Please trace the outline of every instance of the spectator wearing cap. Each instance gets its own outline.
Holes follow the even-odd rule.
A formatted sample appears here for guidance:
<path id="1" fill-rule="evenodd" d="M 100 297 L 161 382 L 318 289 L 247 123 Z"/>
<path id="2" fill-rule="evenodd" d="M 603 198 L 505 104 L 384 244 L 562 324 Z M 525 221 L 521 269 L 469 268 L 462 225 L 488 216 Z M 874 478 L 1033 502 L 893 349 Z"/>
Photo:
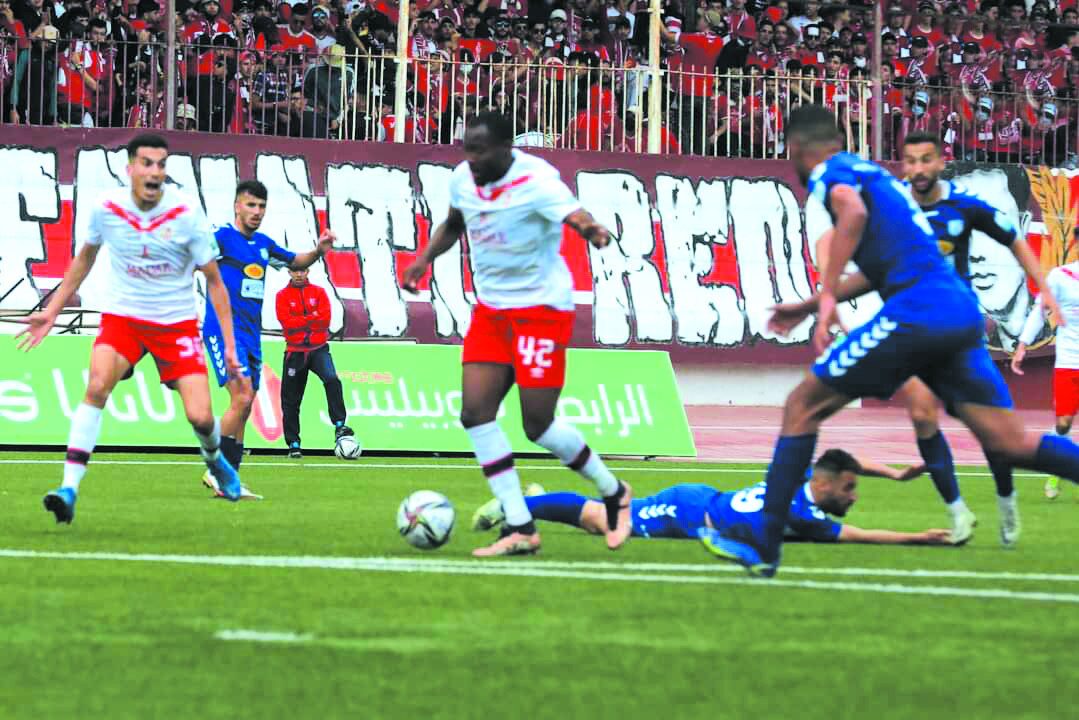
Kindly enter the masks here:
<path id="1" fill-rule="evenodd" d="M 192 104 L 182 102 L 177 106 L 175 121 L 177 130 L 182 131 L 194 131 L 198 130 L 198 121 L 196 108 Z"/>
<path id="2" fill-rule="evenodd" d="M 698 25 L 700 31 L 692 33 L 682 33 L 678 40 L 678 44 L 682 51 L 679 67 L 680 73 L 671 77 L 672 85 L 678 93 L 690 97 L 705 97 L 711 94 L 712 90 L 711 86 L 713 69 L 724 47 L 724 39 L 717 32 L 723 15 L 715 11 L 709 10 L 698 17 Z"/>
<path id="3" fill-rule="evenodd" d="M 550 13 L 547 23 L 547 31 L 544 45 L 549 50 L 553 50 L 567 44 L 568 40 L 567 29 L 567 13 L 561 9 L 555 9 Z"/>
<path id="4" fill-rule="evenodd" d="M 930 78 L 936 74 L 936 64 L 928 38 L 922 35 L 915 35 L 911 41 L 911 55 L 907 62 L 906 77 L 909 83 L 915 85 L 927 85 Z"/>
<path id="5" fill-rule="evenodd" d="M 307 57 L 315 56 L 318 51 L 318 41 L 305 27 L 308 15 L 308 6 L 301 2 L 292 6 L 287 26 L 280 34 L 281 44 L 290 52 L 298 52 Z"/>
<path id="6" fill-rule="evenodd" d="M 991 86 L 987 64 L 983 61 L 982 48 L 975 42 L 968 42 L 963 44 L 961 51 L 961 63 L 957 66 L 958 70 L 953 78 L 953 85 L 960 88 L 963 93 L 968 99 L 972 100 L 980 94 L 989 90 Z"/>
<path id="7" fill-rule="evenodd" d="M 945 42 L 945 36 L 941 29 L 937 27 L 936 22 L 937 13 L 933 4 L 929 2 L 922 2 L 919 6 L 915 21 L 909 32 L 912 42 L 914 38 L 923 37 L 927 40 L 929 46 L 934 48 Z"/>
<path id="8" fill-rule="evenodd" d="M 239 56 L 238 69 L 234 79 L 235 96 L 236 106 L 234 110 L 230 131 L 239 134 L 249 134 L 255 132 L 254 117 L 252 101 L 255 81 L 259 68 L 259 58 L 257 52 L 244 50 Z"/>
<path id="9" fill-rule="evenodd" d="M 943 139 L 943 130 L 941 121 L 942 111 L 933 101 L 930 91 L 926 88 L 919 88 L 912 93 L 903 110 L 899 136 L 896 144 L 898 148 L 902 148 L 903 142 L 907 135 L 924 132 L 932 134 Z"/>
<path id="10" fill-rule="evenodd" d="M 318 117 L 318 127 L 325 125 L 331 135 L 342 125 L 344 110 L 352 103 L 355 84 L 353 80 L 353 69 L 346 64 L 344 46 L 334 44 L 323 52 L 316 64 L 308 68 L 303 78 L 303 92 L 307 107 L 313 109 Z"/>
<path id="11" fill-rule="evenodd" d="M 814 24 L 804 27 L 802 33 L 802 46 L 801 51 L 796 59 L 804 66 L 818 66 L 823 65 L 826 59 L 822 42 L 822 32 L 819 25 Z"/>
<path id="12" fill-rule="evenodd" d="M 1069 121 L 1060 105 L 1053 100 L 1042 104 L 1034 116 L 1024 137 L 1022 162 L 1033 165 L 1047 165 L 1053 167 L 1062 167 L 1068 160 L 1069 150 L 1074 151 L 1070 144 Z"/>
<path id="13" fill-rule="evenodd" d="M 287 132 L 279 132 L 278 123 L 282 117 L 287 117 L 289 110 L 289 95 L 292 88 L 297 85 L 296 70 L 289 67 L 289 58 L 284 46 L 278 44 L 271 46 L 268 55 L 267 67 L 256 74 L 251 97 L 252 120 L 256 131 L 265 134 L 287 134 Z"/>
<path id="14" fill-rule="evenodd" d="M 336 42 L 336 37 L 334 28 L 331 22 L 329 8 L 325 5 L 317 5 L 310 11 L 311 21 L 311 34 L 315 37 L 317 49 L 320 53 L 328 48 Z"/>
<path id="15" fill-rule="evenodd" d="M 210 43 L 214 37 L 220 34 L 233 34 L 233 30 L 231 25 L 219 17 L 221 5 L 217 0 L 202 0 L 199 4 L 200 17 L 193 22 L 185 26 L 183 36 L 186 43 L 193 45 L 205 45 Z M 151 0 L 155 5 L 157 0 Z"/>
<path id="16" fill-rule="evenodd" d="M 882 35 L 887 34 L 893 35 L 898 41 L 907 39 L 909 34 L 906 28 L 906 15 L 901 8 L 890 8 L 887 14 L 885 26 L 882 31 Z"/>
<path id="17" fill-rule="evenodd" d="M 500 53 L 505 62 L 515 57 L 520 53 L 521 47 L 521 41 L 514 37 L 512 33 L 513 24 L 511 18 L 505 15 L 501 15 L 496 17 L 492 24 L 493 32 L 493 40 L 495 52 Z"/>
<path id="18" fill-rule="evenodd" d="M 849 64 L 853 67 L 865 70 L 870 67 L 870 60 L 868 50 L 868 40 L 865 34 L 861 32 L 857 32 L 852 35 L 851 42 L 851 47 L 848 59 Z"/>
<path id="19" fill-rule="evenodd" d="M 194 104 L 198 112 L 198 127 L 200 131 L 222 133 L 230 130 L 236 103 L 236 96 L 234 76 L 236 71 L 236 65 L 228 55 L 220 54 L 215 57 L 211 75 L 200 75 L 194 88 L 194 93 L 188 93 L 188 101 Z"/>
<path id="20" fill-rule="evenodd" d="M 266 44 L 266 40 L 254 25 L 255 17 L 252 5 L 249 0 L 242 0 L 234 6 L 232 17 L 232 33 L 237 39 L 241 48 L 249 50 L 257 50 L 262 51 L 270 46 Z"/>
<path id="21" fill-rule="evenodd" d="M 599 60 L 601 64 L 607 66 L 611 65 L 611 57 L 607 48 L 600 38 L 600 29 L 597 23 L 592 18 L 586 18 L 581 24 L 581 35 L 575 46 L 575 51 L 592 56 Z"/>

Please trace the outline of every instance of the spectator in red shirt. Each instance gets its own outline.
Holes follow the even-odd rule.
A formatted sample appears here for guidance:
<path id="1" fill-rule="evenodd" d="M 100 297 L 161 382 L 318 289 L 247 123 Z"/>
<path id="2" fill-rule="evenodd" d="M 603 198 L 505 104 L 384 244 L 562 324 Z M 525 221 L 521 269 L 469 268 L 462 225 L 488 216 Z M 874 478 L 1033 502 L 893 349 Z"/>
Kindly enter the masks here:
<path id="1" fill-rule="evenodd" d="M 918 8 L 918 12 L 916 21 L 909 33 L 912 39 L 919 37 L 925 37 L 931 47 L 936 47 L 945 41 L 945 36 L 943 32 L 935 26 L 936 10 L 932 3 L 922 2 Z"/>
<path id="2" fill-rule="evenodd" d="M 803 28 L 803 49 L 799 55 L 798 60 L 804 66 L 810 65 L 817 66 L 823 65 L 826 60 L 826 57 L 821 45 L 821 29 L 819 25 L 810 25 Z"/>
<path id="3" fill-rule="evenodd" d="M 299 412 L 310 371 L 314 372 L 323 384 L 326 395 L 328 414 L 335 428 L 335 439 L 355 433 L 345 425 L 346 413 L 341 382 L 335 369 L 328 345 L 331 307 L 328 295 L 323 288 L 309 283 L 307 270 L 289 270 L 290 283 L 277 294 L 275 302 L 276 313 L 283 330 L 287 344 L 282 367 L 281 400 L 284 439 L 288 446 L 290 459 L 302 457 L 301 449 Z"/>
<path id="4" fill-rule="evenodd" d="M 301 51 L 307 59 L 316 56 L 318 52 L 318 43 L 316 38 L 309 32 L 305 28 L 308 12 L 308 6 L 302 2 L 292 6 L 287 26 L 284 31 L 280 33 L 280 43 L 289 51 Z"/>
<path id="5" fill-rule="evenodd" d="M 493 29 L 494 31 L 492 39 L 494 43 L 495 51 L 501 53 L 504 58 L 513 58 L 520 52 L 521 42 L 511 34 L 512 26 L 512 22 L 510 18 L 506 16 L 498 16 L 493 23 Z"/>
<path id="6" fill-rule="evenodd" d="M 909 83 L 915 85 L 927 85 L 930 77 L 936 75 L 936 64 L 932 55 L 930 46 L 926 36 L 915 36 L 911 43 L 911 56 L 907 62 L 906 77 Z"/>

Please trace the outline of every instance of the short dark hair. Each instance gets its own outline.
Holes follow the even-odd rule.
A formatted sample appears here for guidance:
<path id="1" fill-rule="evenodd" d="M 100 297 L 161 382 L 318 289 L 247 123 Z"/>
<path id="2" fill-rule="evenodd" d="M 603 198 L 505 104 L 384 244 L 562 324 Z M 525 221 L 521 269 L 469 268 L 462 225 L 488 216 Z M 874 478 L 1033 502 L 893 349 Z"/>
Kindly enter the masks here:
<path id="1" fill-rule="evenodd" d="M 494 140 L 507 143 L 512 143 L 513 139 L 513 124 L 509 117 L 501 113 L 494 111 L 484 111 L 475 115 L 472 119 L 469 125 L 484 125 Z"/>
<path id="2" fill-rule="evenodd" d="M 849 453 L 841 449 L 832 448 L 826 451 L 819 457 L 814 465 L 814 470 L 832 473 L 837 475 L 846 472 L 851 472 L 857 474 L 861 472 L 862 468 L 855 458 Z"/>
<path id="3" fill-rule="evenodd" d="M 268 198 L 268 191 L 265 185 L 261 182 L 255 179 L 248 179 L 237 184 L 236 188 L 235 197 L 239 197 L 242 194 L 246 193 L 264 201 Z"/>
<path id="4" fill-rule="evenodd" d="M 804 142 L 819 143 L 839 141 L 841 136 L 835 117 L 832 112 L 820 105 L 811 104 L 800 106 L 791 112 L 786 125 L 788 138 L 795 137 Z"/>
<path id="5" fill-rule="evenodd" d="M 88 29 L 94 29 L 96 28 L 108 31 L 108 25 L 102 18 L 96 17 L 92 18 L 88 24 Z"/>
<path id="6" fill-rule="evenodd" d="M 938 153 L 942 152 L 943 148 L 941 139 L 937 134 L 925 131 L 918 131 L 908 134 L 903 141 L 903 146 L 928 143 L 933 144 Z"/>
<path id="7" fill-rule="evenodd" d="M 168 144 L 166 140 L 163 136 L 151 133 L 142 133 L 133 138 L 126 146 L 128 158 L 132 159 L 136 156 L 139 149 L 143 147 L 168 150 Z"/>

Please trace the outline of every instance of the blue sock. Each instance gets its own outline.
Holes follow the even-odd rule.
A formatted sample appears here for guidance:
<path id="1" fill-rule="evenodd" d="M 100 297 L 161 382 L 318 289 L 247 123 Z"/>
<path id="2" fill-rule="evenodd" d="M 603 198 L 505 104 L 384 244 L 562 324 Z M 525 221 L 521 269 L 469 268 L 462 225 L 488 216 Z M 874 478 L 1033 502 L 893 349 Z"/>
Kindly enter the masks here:
<path id="1" fill-rule="evenodd" d="M 955 475 L 953 459 L 950 449 L 942 433 L 938 431 L 935 435 L 927 439 L 918 439 L 917 444 L 921 455 L 926 465 L 934 484 L 945 503 L 950 504 L 956 501 L 960 496 L 958 482 Z"/>
<path id="2" fill-rule="evenodd" d="M 1073 482 L 1079 483 L 1079 447 L 1067 438 L 1053 434 L 1044 434 L 1037 450 L 1031 469 L 1064 478 Z"/>
<path id="3" fill-rule="evenodd" d="M 780 436 L 775 447 L 773 459 L 766 475 L 767 488 L 764 500 L 764 528 L 765 536 L 760 550 L 763 561 L 770 563 L 777 563 L 791 503 L 796 492 L 806 479 L 806 471 L 812 464 L 817 434 L 798 436 Z"/>
<path id="4" fill-rule="evenodd" d="M 561 493 L 552 493 L 525 498 L 526 505 L 534 519 L 560 523 L 580 527 L 580 519 L 583 507 L 589 498 L 573 493 L 563 492 Z"/>
<path id="5" fill-rule="evenodd" d="M 1012 495 L 1014 491 L 1013 474 L 1013 469 L 1011 464 L 1004 461 L 998 456 L 987 452 L 986 457 L 995 482 L 998 497 L 1008 497 Z"/>

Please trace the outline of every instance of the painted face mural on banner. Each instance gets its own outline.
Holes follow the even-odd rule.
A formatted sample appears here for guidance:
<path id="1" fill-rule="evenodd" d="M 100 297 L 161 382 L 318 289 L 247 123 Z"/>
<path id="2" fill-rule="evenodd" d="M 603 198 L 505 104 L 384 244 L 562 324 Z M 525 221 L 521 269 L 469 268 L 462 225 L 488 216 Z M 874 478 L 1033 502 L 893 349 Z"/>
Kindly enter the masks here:
<path id="1" fill-rule="evenodd" d="M 828 218 L 805 214 L 803 191 L 786 162 L 545 152 L 590 211 L 612 231 L 612 246 L 598 251 L 567 230 L 562 250 L 573 275 L 578 318 L 573 345 L 662 348 L 700 362 L 802 362 L 811 357 L 807 344 L 812 325 L 805 323 L 787 338 L 777 338 L 765 328 L 769 306 L 806 297 L 814 288 L 813 242 L 828 226 Z M 169 181 L 202 202 L 212 223 L 231 223 L 234 188 L 239 179 L 255 176 L 269 187 L 268 209 L 261 230 L 293 252 L 312 249 L 320 228 L 328 223 L 338 235 L 334 253 L 312 268 L 311 282 L 328 287 L 333 304 L 332 329 L 351 337 L 412 337 L 424 342 L 458 342 L 468 328 L 473 297 L 467 242 L 439 257 L 416 298 L 401 290 L 398 273 L 410 262 L 448 211 L 448 178 L 460 156 L 453 147 L 312 142 L 248 137 L 194 136 L 170 133 Z M 101 191 L 127 182 L 123 146 L 131 131 L 79 131 L 12 128 L 10 145 L 0 145 L 0 205 L 8 224 L 0 238 L 0 308 L 26 310 L 61 277 L 73 254 L 71 226 L 80 206 Z M 978 297 L 998 325 L 992 344 L 1010 350 L 1032 300 L 1022 273 L 1008 251 L 976 233 L 971 258 Z M 1029 233 L 1037 250 L 1043 230 L 1040 206 L 1031 203 L 1030 181 L 1022 169 L 955 168 L 956 178 L 997 205 Z M 92 308 L 101 281 L 95 272 L 80 295 L 84 305 Z M 287 283 L 286 272 L 268 273 L 267 297 Z M 264 327 L 277 329 L 272 303 L 265 304 Z M 864 300 L 850 315 L 857 319 L 873 308 Z"/>

